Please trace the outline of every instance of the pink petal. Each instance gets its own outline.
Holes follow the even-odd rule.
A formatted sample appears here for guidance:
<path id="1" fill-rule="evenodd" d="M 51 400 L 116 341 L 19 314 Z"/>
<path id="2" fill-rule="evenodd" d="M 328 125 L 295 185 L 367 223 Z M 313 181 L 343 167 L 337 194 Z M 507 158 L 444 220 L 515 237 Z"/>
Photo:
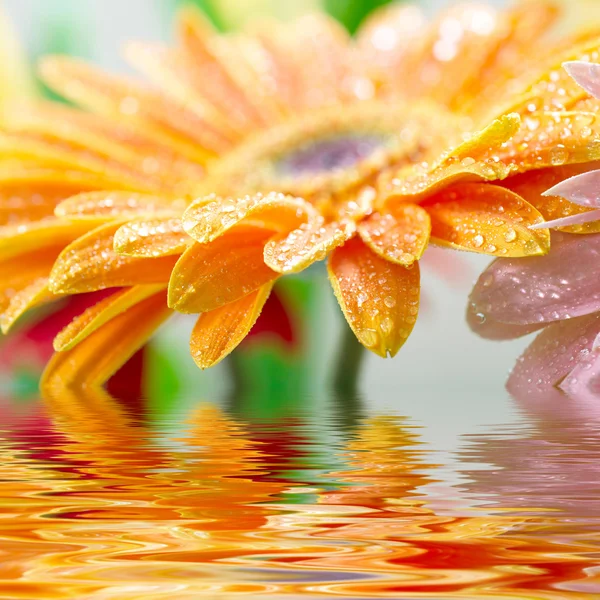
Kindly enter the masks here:
<path id="1" fill-rule="evenodd" d="M 549 221 L 539 223 L 529 226 L 530 230 L 540 229 L 564 227 L 571 225 L 577 225 L 600 220 L 600 210 L 591 211 Z"/>
<path id="2" fill-rule="evenodd" d="M 552 248 L 549 255 L 524 259 L 497 259 L 483 273 L 475 285 L 470 298 L 472 309 L 479 317 L 509 324 L 522 325 L 547 323 L 600 311 L 600 233 L 581 236 L 552 232 Z"/>
<path id="3" fill-rule="evenodd" d="M 510 376 L 507 385 L 508 390 L 517 397 L 537 396 L 542 395 L 558 384 L 589 356 L 592 345 L 600 329 L 600 314 L 594 314 L 553 324 L 542 331 L 519 359 Z"/>
<path id="4" fill-rule="evenodd" d="M 570 76 L 587 92 L 596 98 L 600 100 L 600 65 L 592 63 L 580 61 L 571 61 L 563 63 L 563 66 Z"/>
<path id="5" fill-rule="evenodd" d="M 596 398 L 595 405 L 600 397 L 600 351 L 592 349 L 587 351 L 583 350 L 580 359 L 573 369 L 566 377 L 559 387 L 572 397 L 583 398 Z"/>
<path id="6" fill-rule="evenodd" d="M 600 207 L 600 170 L 595 170 L 571 177 L 561 182 L 544 192 L 542 196 L 558 196 L 585 207 Z"/>

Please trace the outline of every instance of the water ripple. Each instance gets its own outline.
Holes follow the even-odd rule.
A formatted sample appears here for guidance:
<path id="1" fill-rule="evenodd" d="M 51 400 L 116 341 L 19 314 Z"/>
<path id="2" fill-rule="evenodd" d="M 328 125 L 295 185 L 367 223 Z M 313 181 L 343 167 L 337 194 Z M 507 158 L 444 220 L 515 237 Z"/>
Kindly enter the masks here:
<path id="1" fill-rule="evenodd" d="M 521 406 L 522 423 L 463 436 L 457 456 L 447 456 L 422 441 L 422 428 L 408 417 L 357 410 L 353 413 L 296 411 L 277 420 L 255 419 L 212 403 L 199 404 L 191 413 L 175 417 L 131 410 L 105 392 L 88 390 L 85 394 L 66 393 L 24 406 L 4 404 L 0 429 L 0 598 L 89 599 L 230 598 L 251 594 L 272 598 L 324 597 L 351 598 L 575 599 L 600 597 L 600 477 L 600 422 L 592 407 L 570 407 L 567 415 L 551 406 Z"/>

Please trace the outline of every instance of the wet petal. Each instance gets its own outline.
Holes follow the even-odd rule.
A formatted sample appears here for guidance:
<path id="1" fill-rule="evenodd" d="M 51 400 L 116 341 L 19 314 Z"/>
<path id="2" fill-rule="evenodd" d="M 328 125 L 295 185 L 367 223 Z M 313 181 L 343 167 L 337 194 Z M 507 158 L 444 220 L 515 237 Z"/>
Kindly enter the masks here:
<path id="1" fill-rule="evenodd" d="M 48 289 L 48 277 L 40 277 L 24 288 L 14 294 L 5 310 L 0 315 L 0 326 L 2 333 L 7 334 L 20 317 L 32 308 L 59 298 Z"/>
<path id="2" fill-rule="evenodd" d="M 495 120 L 482 130 L 476 133 L 471 137 L 449 153 L 448 159 L 476 159 L 482 154 L 487 154 L 491 148 L 497 148 L 509 140 L 516 134 L 520 127 L 521 123 L 521 118 L 516 112 L 502 116 Z"/>
<path id="3" fill-rule="evenodd" d="M 190 348 L 193 359 L 201 369 L 209 368 L 219 362 L 234 350 L 250 331 L 259 316 L 272 288 L 272 283 L 268 283 L 246 296 L 200 316 L 192 332 L 190 343 Z"/>
<path id="4" fill-rule="evenodd" d="M 341 308 L 351 328 L 361 343 L 370 350 L 383 357 L 395 355 L 411 333 L 417 318 L 419 304 L 420 280 L 418 262 L 408 268 L 386 261 L 374 253 L 358 238 L 354 238 L 341 247 L 334 250 L 329 260 L 328 269 L 331 283 Z"/>
<path id="5" fill-rule="evenodd" d="M 296 198 L 277 193 L 270 193 L 266 195 L 260 194 L 238 198 L 222 198 L 210 196 L 196 201 L 185 211 L 183 218 L 183 226 L 186 232 L 199 243 L 206 243 L 215 239 L 242 221 L 247 219 L 260 222 L 266 227 L 274 230 L 287 232 L 295 229 L 316 215 L 314 208 L 307 202 L 300 198 Z"/>
<path id="6" fill-rule="evenodd" d="M 500 163 L 507 165 L 511 172 L 524 172 L 549 167 L 558 167 L 563 165 L 590 162 L 600 159 L 600 123 L 595 114 L 589 113 L 564 111 L 536 113 L 523 118 L 523 126 L 515 136 L 500 148 L 491 150 L 488 154 Z"/>
<path id="7" fill-rule="evenodd" d="M 273 240 L 266 244 L 264 252 L 264 261 L 270 268 L 279 273 L 295 273 L 301 271 L 317 261 L 324 259 L 331 250 L 342 245 L 353 236 L 357 228 L 353 221 L 340 222 L 336 221 L 326 224 L 323 218 L 319 217 L 303 225 L 291 232 L 283 239 Z"/>
<path id="8" fill-rule="evenodd" d="M 550 244 L 550 237 L 548 231 L 533 232 L 528 226 L 543 221 L 541 214 L 532 206 L 514 193 L 501 187 L 490 184 L 466 183 L 453 186 L 436 195 L 422 204 L 431 217 L 432 228 L 431 233 L 432 240 L 441 245 L 468 251 L 493 255 L 511 257 L 533 256 L 547 252 Z"/>
<path id="9" fill-rule="evenodd" d="M 170 316 L 171 312 L 167 307 L 165 293 L 161 292 L 138 303 L 109 321 L 72 349 L 55 354 L 47 366 L 41 381 L 41 388 L 58 390 L 67 387 L 99 386 L 106 382 L 148 339 L 161 324 Z"/>
<path id="10" fill-rule="evenodd" d="M 426 165 L 416 165 L 402 169 L 380 192 L 387 204 L 397 199 L 409 199 L 413 201 L 430 196 L 438 190 L 457 182 L 480 180 L 486 181 L 503 180 L 512 175 L 552 167 L 591 162 L 600 159 L 600 123 L 593 112 L 539 112 L 525 117 L 521 128 L 504 142 L 499 144 L 500 136 L 491 145 L 485 142 L 486 137 L 495 138 L 484 130 L 474 135 L 468 143 L 474 146 L 468 157 L 465 143 L 432 167 Z M 509 120 L 506 124 L 507 134 L 511 131 Z"/>
<path id="11" fill-rule="evenodd" d="M 580 61 L 568 61 L 562 65 L 567 72 L 575 81 L 578 85 L 595 98 L 600 99 L 600 64 Z"/>
<path id="12" fill-rule="evenodd" d="M 104 224 L 76 240 L 61 252 L 50 274 L 50 288 L 55 293 L 79 293 L 114 287 L 122 287 L 140 284 L 150 284 L 167 283 L 178 256 L 168 256 L 156 258 L 143 258 L 120 255 L 114 251 L 114 234 L 123 222 Z"/>
<path id="13" fill-rule="evenodd" d="M 72 220 L 85 220 L 90 219 L 95 221 L 104 220 L 108 222 L 118 218 L 135 217 L 141 215 L 174 210 L 182 211 L 185 206 L 183 201 L 170 200 L 164 197 L 131 192 L 113 191 L 92 192 L 74 195 L 57 205 L 55 212 L 57 216 Z"/>
<path id="14" fill-rule="evenodd" d="M 180 216 L 165 216 L 151 219 L 134 219 L 123 225 L 116 232 L 114 238 L 114 249 L 117 253 L 135 257 L 153 257 L 177 255 L 182 254 L 193 241 L 183 230 L 183 226 Z"/>
<path id="15" fill-rule="evenodd" d="M 77 317 L 58 334 L 54 340 L 54 350 L 59 351 L 70 350 L 85 339 L 100 327 L 112 319 L 144 300 L 166 289 L 166 284 L 158 285 L 136 286 L 118 291 L 90 307 Z"/>
<path id="16" fill-rule="evenodd" d="M 467 140 L 450 152 L 445 154 L 433 165 L 419 164 L 401 169 L 386 187 L 380 191 L 387 205 L 398 200 L 407 199 L 413 201 L 429 196 L 438 190 L 461 181 L 490 181 L 505 179 L 511 172 L 511 166 L 500 161 L 495 154 L 519 131 L 520 117 L 514 113 L 500 117 L 482 130 L 475 133 Z"/>
<path id="17" fill-rule="evenodd" d="M 544 323 L 592 313 L 600 310 L 600 234 L 580 236 L 555 232 L 552 236 L 552 250 L 548 255 L 524 260 L 501 259 L 496 261 L 481 275 L 470 296 L 476 312 L 497 321 L 515 324 L 529 324 Z"/>
<path id="18" fill-rule="evenodd" d="M 211 311 L 242 298 L 279 276 L 264 263 L 263 256 L 265 244 L 274 233 L 268 229 L 246 225 L 240 225 L 208 244 L 193 244 L 181 257 L 173 270 L 169 286 L 169 306 L 183 313 L 202 313 Z"/>
<path id="19" fill-rule="evenodd" d="M 579 362 L 589 355 L 592 344 L 600 329 L 600 315 L 595 314 L 555 323 L 545 328 L 536 338 L 519 359 L 512 372 L 507 384 L 507 389 L 516 395 L 538 395 L 550 386 L 555 386 L 576 367 Z"/>
<path id="20" fill-rule="evenodd" d="M 428 213 L 419 205 L 408 203 L 400 203 L 389 207 L 389 212 L 383 213 L 376 212 L 358 225 L 358 232 L 361 238 L 376 254 L 389 261 L 406 266 L 410 265 L 421 258 L 428 244 L 431 230 L 431 222 Z"/>

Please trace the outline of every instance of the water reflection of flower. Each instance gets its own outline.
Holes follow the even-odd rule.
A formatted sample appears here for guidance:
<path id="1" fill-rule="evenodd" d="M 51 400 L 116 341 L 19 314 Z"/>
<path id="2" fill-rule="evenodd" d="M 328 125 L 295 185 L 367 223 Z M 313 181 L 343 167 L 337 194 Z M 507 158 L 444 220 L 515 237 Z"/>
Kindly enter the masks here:
<path id="1" fill-rule="evenodd" d="M 466 436 L 469 443 L 461 454 L 462 462 L 461 468 L 471 481 L 463 486 L 471 497 L 480 498 L 485 509 L 501 509 L 503 513 L 510 509 L 517 513 L 552 517 L 557 527 L 568 530 L 573 519 L 581 520 L 583 526 L 595 532 L 600 524 L 600 512 L 598 502 L 600 495 L 600 408 L 596 399 L 587 395 L 566 397 L 559 389 L 549 386 L 541 393 L 539 385 L 533 384 L 533 391 L 514 386 L 513 397 L 526 422 L 503 430 L 497 428 L 490 433 Z M 469 462 L 489 464 L 491 468 L 472 470 L 468 469 Z"/>
<path id="2" fill-rule="evenodd" d="M 306 413 L 269 423 L 235 418 L 211 404 L 202 404 L 185 418 L 151 423 L 99 389 L 73 391 L 64 390 L 45 399 L 59 453 L 46 457 L 27 452 L 38 445 L 33 431 L 28 441 L 21 438 L 17 461 L 1 460 L 0 472 L 7 483 L 0 514 L 10 514 L 10 541 L 2 540 L 2 548 L 10 548 L 12 559 L 1 568 L 15 568 L 16 587 L 57 583 L 81 597 L 93 589 L 115 588 L 117 594 L 124 579 L 140 593 L 140 585 L 165 586 L 177 584 L 179 593 L 220 592 L 304 593 L 318 591 L 348 596 L 411 593 L 459 593 L 493 583 L 499 593 L 517 592 L 546 583 L 550 571 L 554 583 L 578 578 L 593 559 L 578 555 L 578 546 L 529 537 L 540 526 L 521 516 L 450 516 L 430 511 L 418 490 L 432 481 L 426 448 L 419 444 L 419 430 L 405 419 L 392 416 L 359 416 L 355 423 Z M 0 444 L 2 457 L 11 453 L 15 440 Z"/>

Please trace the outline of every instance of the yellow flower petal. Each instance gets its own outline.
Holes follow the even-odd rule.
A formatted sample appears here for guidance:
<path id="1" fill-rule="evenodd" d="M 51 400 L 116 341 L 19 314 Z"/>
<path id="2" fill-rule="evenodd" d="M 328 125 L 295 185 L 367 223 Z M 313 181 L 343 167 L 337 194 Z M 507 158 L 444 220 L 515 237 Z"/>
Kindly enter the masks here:
<path id="1" fill-rule="evenodd" d="M 260 222 L 264 227 L 277 231 L 289 232 L 317 215 L 315 209 L 305 200 L 277 193 L 270 193 L 265 195 L 259 194 L 238 198 L 224 198 L 210 196 L 195 201 L 185 212 L 183 218 L 183 224 L 185 231 L 199 243 L 206 243 L 212 241 L 242 221 L 247 220 Z"/>
<path id="2" fill-rule="evenodd" d="M 401 265 L 408 266 L 420 259 L 428 244 L 431 230 L 431 224 L 429 215 L 423 208 L 416 204 L 406 203 L 399 203 L 388 207 L 388 212 L 382 213 L 376 212 L 358 225 L 358 232 L 361 238 L 373 252 L 385 259 Z"/>
<path id="3" fill-rule="evenodd" d="M 462 181 L 505 179 L 510 173 L 510 166 L 496 159 L 493 153 L 500 150 L 519 130 L 520 118 L 517 114 L 509 114 L 498 119 L 482 130 L 475 133 L 467 140 L 442 157 L 431 168 L 428 164 L 404 167 L 380 192 L 386 206 L 403 199 L 408 199 L 413 202 L 430 195 L 443 188 Z"/>
<path id="4" fill-rule="evenodd" d="M 501 147 L 488 150 L 487 156 L 509 166 L 511 172 L 524 172 L 542 168 L 600 160 L 600 123 L 595 114 L 576 112 L 547 112 L 545 113 L 535 113 L 524 118 L 522 128 L 509 142 Z"/>
<path id="5" fill-rule="evenodd" d="M 600 143 L 596 140 L 600 135 L 600 123 L 592 113 L 556 112 L 552 113 L 536 113 L 523 118 L 521 128 L 514 134 L 513 129 L 515 122 L 510 119 L 505 122 L 507 134 L 513 132 L 514 135 L 502 143 L 498 143 L 502 137 L 493 135 L 494 126 L 478 133 L 431 168 L 418 165 L 402 169 L 387 186 L 379 191 L 386 204 L 397 200 L 408 199 L 415 201 L 425 198 L 450 185 L 466 181 L 486 181 L 503 180 L 512 174 L 545 168 L 600 160 Z"/>
<path id="6" fill-rule="evenodd" d="M 157 196 L 116 190 L 97 192 L 90 192 L 72 195 L 59 204 L 55 210 L 56 216 L 72 220 L 112 221 L 117 218 L 135 217 L 141 215 L 174 210 L 183 210 L 186 203 L 182 200 L 171 200 L 163 196 Z"/>
<path id="7" fill-rule="evenodd" d="M 263 262 L 264 245 L 274 233 L 270 230 L 248 225 L 240 225 L 208 244 L 200 244 L 196 243 L 183 253 L 173 270 L 169 286 L 169 306 L 183 313 L 202 313 L 211 311 L 242 298 L 267 283 L 274 280 L 278 275 Z"/>
<path id="8" fill-rule="evenodd" d="M 336 221 L 326 224 L 323 218 L 319 217 L 308 222 L 281 239 L 269 241 L 266 245 L 264 251 L 264 261 L 270 268 L 279 273 L 297 273 L 308 267 L 315 262 L 324 259 L 331 250 L 342 245 L 356 233 L 356 224 L 352 221 L 340 222 Z"/>
<path id="9" fill-rule="evenodd" d="M 467 159 L 476 160 L 483 154 L 488 153 L 491 148 L 498 148 L 513 137 L 519 129 L 521 124 L 521 119 L 519 115 L 515 113 L 511 113 L 494 120 L 488 126 L 471 137 L 449 153 L 448 159 L 456 159 L 462 160 Z M 443 161 L 447 164 L 448 160 Z"/>
<path id="10" fill-rule="evenodd" d="M 193 359 L 202 370 L 215 365 L 232 352 L 247 335 L 258 318 L 269 295 L 272 287 L 272 283 L 268 283 L 251 293 L 235 301 L 209 312 L 203 313 L 199 318 L 192 332 L 190 343 L 190 348 Z"/>
<path id="11" fill-rule="evenodd" d="M 66 97 L 94 112 L 117 118 L 129 118 L 131 122 L 142 128 L 145 134 L 166 147 L 171 147 L 192 160 L 197 160 L 202 163 L 212 156 L 215 151 L 221 151 L 227 147 L 227 143 L 211 125 L 199 115 L 181 104 L 131 79 L 115 77 L 92 67 L 80 60 L 58 56 L 44 58 L 40 66 L 42 76 L 48 84 Z"/>
<path id="12" fill-rule="evenodd" d="M 0 315 L 0 326 L 2 333 L 7 334 L 20 317 L 29 310 L 40 305 L 59 298 L 48 289 L 48 277 L 41 277 L 35 280 L 31 284 L 17 292 L 12 296 L 6 308 Z"/>
<path id="13" fill-rule="evenodd" d="M 54 339 L 54 348 L 57 352 L 70 350 L 80 343 L 107 322 L 146 299 L 166 289 L 166 283 L 157 285 L 144 285 L 127 288 L 118 291 L 85 310 L 82 314 L 73 319 Z"/>
<path id="14" fill-rule="evenodd" d="M 180 255 L 194 242 L 183 230 L 183 225 L 180 216 L 163 216 L 150 219 L 144 218 L 134 219 L 123 225 L 116 232 L 114 238 L 114 248 L 117 253 L 135 257 L 152 257 Z"/>
<path id="15" fill-rule="evenodd" d="M 142 258 L 120 255 L 114 251 L 114 234 L 123 223 L 117 222 L 103 225 L 93 230 L 75 241 L 63 250 L 57 259 L 50 275 L 50 288 L 55 293 L 78 293 L 89 292 L 112 287 L 121 287 L 142 284 L 155 284 L 167 282 L 178 257 L 170 256 L 155 258 Z"/>
<path id="16" fill-rule="evenodd" d="M 492 184 L 466 183 L 448 188 L 422 204 L 431 217 L 431 239 L 437 244 L 463 250 L 497 256 L 514 257 L 532 256 L 546 253 L 550 247 L 550 235 L 548 230 L 531 231 L 528 226 L 543 222 L 542 215 L 530 204 L 509 190 Z"/>
<path id="17" fill-rule="evenodd" d="M 75 223 L 65 220 L 51 217 L 40 221 L 13 226 L 9 225 L 0 228 L 0 260 L 6 259 L 47 246 L 65 246 L 91 229 L 90 223 Z"/>
<path id="18" fill-rule="evenodd" d="M 17 259 L 10 257 L 6 259 L 0 259 L 0 312 L 5 311 L 9 306 L 13 297 L 37 280 L 43 278 L 47 278 L 53 263 L 61 250 L 60 246 L 56 247 L 48 246 L 32 252 L 26 252 L 19 255 Z"/>
<path id="19" fill-rule="evenodd" d="M 142 301 L 107 322 L 74 348 L 54 355 L 47 366 L 41 381 L 42 388 L 55 391 L 61 388 L 96 386 L 102 385 L 143 345 L 154 332 L 170 315 L 171 311 L 167 308 L 165 294 L 161 292 Z"/>
<path id="20" fill-rule="evenodd" d="M 419 266 L 416 262 L 409 268 L 386 261 L 374 253 L 358 238 L 354 238 L 341 247 L 334 250 L 328 262 L 329 278 L 343 313 L 359 341 L 368 349 L 383 357 L 395 355 L 411 333 L 417 318 L 419 302 L 420 286 Z"/>

